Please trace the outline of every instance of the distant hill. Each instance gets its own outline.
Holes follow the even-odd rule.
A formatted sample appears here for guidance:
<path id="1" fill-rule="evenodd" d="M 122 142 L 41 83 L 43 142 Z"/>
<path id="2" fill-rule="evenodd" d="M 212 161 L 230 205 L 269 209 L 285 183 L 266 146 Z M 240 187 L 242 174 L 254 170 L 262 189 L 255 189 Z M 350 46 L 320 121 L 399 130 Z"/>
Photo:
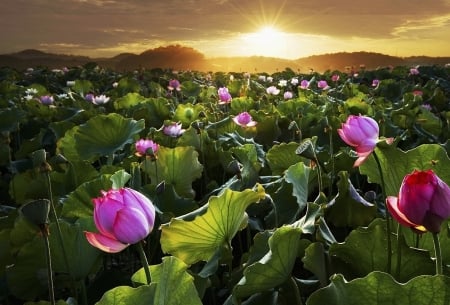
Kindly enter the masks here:
<path id="1" fill-rule="evenodd" d="M 0 67 L 5 66 L 21 70 L 31 67 L 39 67 L 58 68 L 80 66 L 90 62 L 95 62 L 101 66 L 121 71 L 127 71 L 144 68 L 148 69 L 157 68 L 166 68 L 178 70 L 186 70 L 236 72 L 253 72 L 251 73 L 281 71 L 287 68 L 305 73 L 311 70 L 319 72 L 330 70 L 339 70 L 343 71 L 350 68 L 359 68 L 362 64 L 367 69 L 375 69 L 380 67 L 393 66 L 438 65 L 444 65 L 450 63 L 450 57 L 438 57 L 416 56 L 403 58 L 370 52 L 344 52 L 316 55 L 292 60 L 270 57 L 255 56 L 247 57 L 227 57 L 207 58 L 200 52 L 192 48 L 179 45 L 172 45 L 148 50 L 139 54 L 123 53 L 110 58 L 93 58 L 82 56 L 48 53 L 32 49 L 25 50 L 15 53 L 0 55 Z"/>

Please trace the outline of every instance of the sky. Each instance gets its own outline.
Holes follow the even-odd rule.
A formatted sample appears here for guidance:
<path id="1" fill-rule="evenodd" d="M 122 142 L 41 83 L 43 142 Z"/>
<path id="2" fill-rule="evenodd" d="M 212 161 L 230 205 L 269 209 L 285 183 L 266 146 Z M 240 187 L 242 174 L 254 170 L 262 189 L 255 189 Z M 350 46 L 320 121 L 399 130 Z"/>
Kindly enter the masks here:
<path id="1" fill-rule="evenodd" d="M 99 57 L 110 57 L 126 52 L 138 54 L 148 49 L 177 44 L 194 48 L 208 57 L 229 56 L 267 56 L 294 59 L 317 54 L 360 51 L 374 52 L 403 57 L 419 55 L 436 56 L 450 56 L 450 0 L 326 0 L 316 1 L 294 0 L 118 0 L 0 0 L 0 55 L 28 49 L 38 49 L 46 52 Z"/>

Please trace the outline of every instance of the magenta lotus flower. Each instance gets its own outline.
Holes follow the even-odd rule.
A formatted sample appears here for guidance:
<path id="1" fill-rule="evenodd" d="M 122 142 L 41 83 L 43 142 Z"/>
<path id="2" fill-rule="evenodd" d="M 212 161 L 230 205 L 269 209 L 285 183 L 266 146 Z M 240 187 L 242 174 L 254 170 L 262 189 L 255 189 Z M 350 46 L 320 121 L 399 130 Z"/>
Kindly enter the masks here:
<path id="1" fill-rule="evenodd" d="M 300 88 L 303 89 L 308 89 L 310 84 L 308 80 L 302 80 L 300 83 Z"/>
<path id="2" fill-rule="evenodd" d="M 238 116 L 233 117 L 233 121 L 238 125 L 242 127 L 252 127 L 256 125 L 257 123 L 255 120 L 254 122 L 251 116 L 248 112 L 243 112 L 237 115 Z"/>
<path id="3" fill-rule="evenodd" d="M 331 77 L 331 79 L 333 82 L 337 82 L 340 78 L 341 77 L 337 74 L 333 74 Z"/>
<path id="4" fill-rule="evenodd" d="M 121 251 L 130 245 L 137 243 L 147 237 L 153 229 L 155 220 L 155 208 L 150 200 L 138 191 L 128 188 L 123 188 L 119 189 L 112 189 L 107 192 L 102 191 L 102 197 L 93 198 L 94 208 L 94 221 L 99 233 L 89 232 L 85 232 L 85 236 L 91 245 L 103 251 L 110 253 L 116 253 Z"/>
<path id="5" fill-rule="evenodd" d="M 228 88 L 224 87 L 222 87 L 218 89 L 219 103 L 220 104 L 227 104 L 231 102 L 232 98 L 231 94 L 229 93 Z"/>
<path id="6" fill-rule="evenodd" d="M 142 157 L 140 156 L 144 156 L 150 153 L 154 155 L 158 151 L 159 147 L 159 145 L 151 140 L 147 139 L 140 139 L 135 143 L 136 155 Z M 150 150 L 151 148 L 151 152 Z"/>
<path id="7" fill-rule="evenodd" d="M 322 80 L 318 81 L 317 85 L 319 89 L 324 89 L 324 90 L 329 88 L 329 87 L 326 81 L 325 80 Z"/>
<path id="8" fill-rule="evenodd" d="M 346 123 L 342 123 L 342 128 L 337 130 L 339 135 L 344 142 L 349 145 L 355 148 L 358 158 L 353 165 L 356 167 L 362 164 L 369 156 L 375 148 L 379 135 L 379 127 L 376 121 L 370 117 L 350 115 L 347 119 Z"/>
<path id="9" fill-rule="evenodd" d="M 420 73 L 418 69 L 419 68 L 414 67 L 416 68 L 411 68 L 410 71 L 410 75 L 419 75 Z"/>
<path id="10" fill-rule="evenodd" d="M 398 197 L 392 196 L 388 196 L 386 200 L 388 210 L 395 220 L 402 225 L 412 228 L 421 232 L 429 231 L 437 234 L 440 230 L 442 222 L 450 217 L 450 187 L 443 181 L 431 170 L 420 171 L 415 169 L 412 173 L 405 176 L 401 185 Z"/>
<path id="11" fill-rule="evenodd" d="M 53 104 L 54 100 L 53 96 L 49 95 L 45 95 L 40 97 L 40 102 L 44 105 L 49 105 Z"/>
<path id="12" fill-rule="evenodd" d="M 378 87 L 378 86 L 380 82 L 378 79 L 374 79 L 372 82 L 372 87 Z"/>
<path id="13" fill-rule="evenodd" d="M 182 135 L 185 131 L 185 129 L 182 129 L 182 124 L 180 123 L 172 123 L 163 127 L 163 133 L 168 136 L 173 137 L 178 137 Z"/>
<path id="14" fill-rule="evenodd" d="M 175 79 L 171 79 L 169 82 L 168 89 L 172 91 L 174 90 L 179 91 L 181 90 L 181 85 L 179 81 Z"/>

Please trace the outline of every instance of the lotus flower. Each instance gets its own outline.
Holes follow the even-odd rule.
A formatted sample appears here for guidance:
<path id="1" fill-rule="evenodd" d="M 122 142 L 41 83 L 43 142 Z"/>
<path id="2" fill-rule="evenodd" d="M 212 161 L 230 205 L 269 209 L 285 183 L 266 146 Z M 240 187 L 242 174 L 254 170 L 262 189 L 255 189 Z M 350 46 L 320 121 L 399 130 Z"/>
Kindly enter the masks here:
<path id="1" fill-rule="evenodd" d="M 182 129 L 182 124 L 180 123 L 170 123 L 172 124 L 163 127 L 163 133 L 168 136 L 173 137 L 178 137 L 182 135 L 185 131 L 185 129 Z"/>
<path id="2" fill-rule="evenodd" d="M 159 145 L 151 140 L 145 139 L 140 139 L 135 143 L 136 155 L 142 157 L 140 156 L 144 156 L 148 154 L 153 154 L 153 155 L 158 151 L 159 147 Z M 150 150 L 151 148 L 151 152 Z"/>
<path id="3" fill-rule="evenodd" d="M 271 86 L 266 89 L 267 94 L 272 95 L 278 95 L 280 92 L 280 90 L 274 86 Z"/>
<path id="4" fill-rule="evenodd" d="M 180 91 L 181 89 L 181 85 L 179 81 L 175 79 L 173 79 L 169 81 L 168 89 L 171 91 L 176 90 L 176 91 Z"/>
<path id="5" fill-rule="evenodd" d="M 85 232 L 85 236 L 91 245 L 103 251 L 110 253 L 116 253 L 121 251 L 130 245 L 140 241 L 150 234 L 154 226 L 155 216 L 155 208 L 149 199 L 139 192 L 129 188 L 123 188 L 119 189 L 112 189 L 107 192 L 102 191 L 102 197 L 93 198 L 94 208 L 94 221 L 99 233 Z"/>
<path id="6" fill-rule="evenodd" d="M 49 95 L 45 95 L 40 97 L 40 102 L 44 105 L 49 105 L 53 104 L 54 100 L 53 96 Z"/>
<path id="7" fill-rule="evenodd" d="M 256 125 L 257 123 L 255 120 L 254 122 L 251 116 L 248 112 L 242 112 L 233 118 L 233 121 L 238 125 L 242 127 L 251 127 Z"/>
<path id="8" fill-rule="evenodd" d="M 110 99 L 110 98 L 104 95 L 99 95 L 101 96 L 95 96 L 92 102 L 93 103 L 96 105 L 102 105 L 107 103 Z"/>
<path id="9" fill-rule="evenodd" d="M 386 200 L 388 210 L 395 220 L 405 226 L 410 227 L 421 232 L 429 231 L 437 234 L 440 230 L 442 222 L 450 217 L 450 187 L 443 181 L 431 170 L 420 171 L 415 169 L 412 173 L 405 176 L 401 185 L 398 197 L 388 196 Z"/>
<path id="10" fill-rule="evenodd" d="M 310 84 L 308 80 L 302 80 L 300 83 L 300 88 L 303 89 L 308 89 Z"/>
<path id="11" fill-rule="evenodd" d="M 329 88 L 329 87 L 326 81 L 325 80 L 322 80 L 318 81 L 317 85 L 319 89 L 321 89 L 325 90 Z"/>
<path id="12" fill-rule="evenodd" d="M 292 99 L 293 97 L 293 93 L 290 91 L 286 91 L 283 96 L 285 100 Z"/>
<path id="13" fill-rule="evenodd" d="M 232 98 L 231 94 L 229 93 L 228 88 L 224 87 L 222 87 L 218 89 L 219 103 L 220 104 L 227 104 L 231 102 Z"/>
<path id="14" fill-rule="evenodd" d="M 354 167 L 360 166 L 369 156 L 374 150 L 379 139 L 379 127 L 376 121 L 370 117 L 350 115 L 347 119 L 346 123 L 342 123 L 342 128 L 338 130 L 338 134 L 345 143 L 355 148 L 358 158 L 354 163 Z M 394 140 L 390 138 L 385 141 L 390 144 Z"/>

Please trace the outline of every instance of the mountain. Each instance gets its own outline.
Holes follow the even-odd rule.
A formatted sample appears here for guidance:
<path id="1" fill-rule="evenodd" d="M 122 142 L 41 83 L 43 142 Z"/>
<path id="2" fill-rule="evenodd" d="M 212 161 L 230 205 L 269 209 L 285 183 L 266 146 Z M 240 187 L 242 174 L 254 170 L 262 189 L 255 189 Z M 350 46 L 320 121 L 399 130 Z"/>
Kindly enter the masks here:
<path id="1" fill-rule="evenodd" d="M 367 69 L 375 69 L 380 67 L 393 66 L 440 65 L 450 64 L 450 57 L 438 57 L 416 56 L 403 58 L 370 52 L 343 52 L 317 55 L 291 60 L 279 58 L 257 56 L 245 57 L 225 57 L 207 58 L 200 52 L 192 48 L 179 45 L 172 45 L 148 50 L 139 54 L 129 53 L 123 53 L 110 58 L 93 58 L 82 56 L 48 53 L 32 49 L 25 50 L 15 53 L 0 55 L 0 67 L 9 67 L 21 70 L 31 67 L 43 67 L 60 69 L 66 67 L 80 66 L 90 62 L 94 62 L 103 67 L 121 71 L 129 71 L 143 68 L 147 69 L 158 68 L 183 70 L 238 72 L 266 72 L 270 73 L 285 70 L 286 68 L 305 73 L 313 70 L 319 72 L 338 70 L 344 71 L 355 67 L 359 68 L 362 64 Z"/>

